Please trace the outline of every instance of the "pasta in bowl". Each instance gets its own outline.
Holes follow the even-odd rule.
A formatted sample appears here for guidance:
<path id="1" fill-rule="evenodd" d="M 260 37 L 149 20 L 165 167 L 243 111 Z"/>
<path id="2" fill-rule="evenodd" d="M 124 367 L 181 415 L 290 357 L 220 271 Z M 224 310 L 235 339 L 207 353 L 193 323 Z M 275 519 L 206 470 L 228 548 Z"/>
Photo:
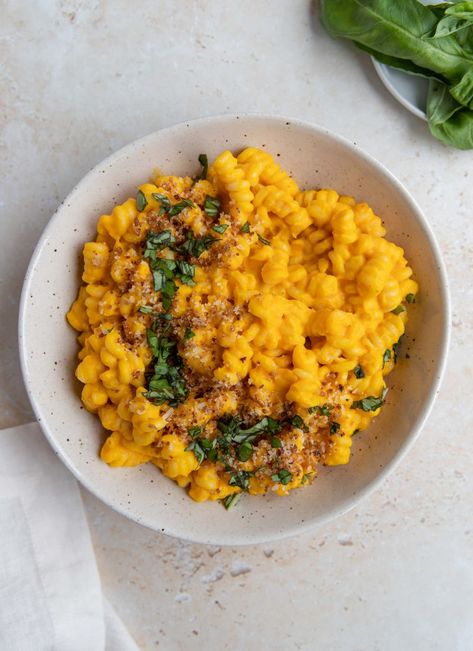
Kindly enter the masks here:
<path id="1" fill-rule="evenodd" d="M 384 479 L 413 443 L 431 408 L 445 364 L 449 328 L 447 283 L 439 252 L 424 216 L 401 184 L 378 163 L 346 141 L 311 124 L 269 116 L 222 116 L 193 121 L 158 131 L 118 151 L 87 174 L 58 209 L 40 238 L 26 277 L 21 300 L 19 337 L 23 377 L 36 415 L 55 452 L 87 489 L 120 513 L 159 532 L 202 543 L 239 544 L 262 542 L 296 534 L 348 510 Z M 368 301 L 369 282 L 384 284 L 382 259 L 399 288 L 377 293 L 380 311 L 367 302 L 366 312 L 378 326 L 369 335 L 372 356 L 355 348 L 363 338 L 357 322 L 362 316 L 354 296 Z M 343 276 L 361 273 L 353 259 L 375 259 L 374 251 L 360 250 L 371 239 L 380 250 L 363 287 Z M 351 239 L 340 223 L 355 220 L 357 240 L 334 243 L 334 236 Z M 230 171 L 251 185 L 237 197 Z M 64 322 L 67 311 L 79 333 L 81 360 L 77 361 L 77 333 Z M 206 151 L 210 165 L 205 180 L 198 159 Z M 408 266 L 420 288 L 414 304 L 409 303 L 416 290 Z M 82 282 L 78 304 L 70 310 Z M 396 345 L 409 317 L 400 348 Z M 299 233 L 305 217 L 311 222 Z M 269 167 L 262 178 L 262 161 Z M 343 357 L 350 364 L 336 367 Z M 167 395 L 167 382 L 176 390 Z"/>
<path id="2" fill-rule="evenodd" d="M 270 490 L 280 495 L 313 482 L 319 464 L 336 465 L 348 463 L 353 436 L 366 428 L 382 407 L 387 389 L 384 379 L 396 363 L 398 346 L 405 329 L 408 305 L 414 303 L 418 288 L 401 247 L 385 239 L 386 229 L 368 205 L 330 189 L 302 190 L 268 153 L 249 146 L 235 156 L 227 149 L 209 166 L 206 154 L 199 156 L 203 169 L 195 178 L 156 174 L 150 183 L 141 184 L 136 195 L 98 219 L 96 240 L 84 244 L 84 284 L 67 316 L 70 324 L 81 333 L 77 378 L 83 383 L 82 400 L 89 412 L 97 413 L 104 428 L 110 432 L 101 450 L 101 458 L 111 466 L 134 466 L 151 461 L 196 501 L 221 500 L 227 508 L 233 507 L 244 491 L 257 496 Z"/>

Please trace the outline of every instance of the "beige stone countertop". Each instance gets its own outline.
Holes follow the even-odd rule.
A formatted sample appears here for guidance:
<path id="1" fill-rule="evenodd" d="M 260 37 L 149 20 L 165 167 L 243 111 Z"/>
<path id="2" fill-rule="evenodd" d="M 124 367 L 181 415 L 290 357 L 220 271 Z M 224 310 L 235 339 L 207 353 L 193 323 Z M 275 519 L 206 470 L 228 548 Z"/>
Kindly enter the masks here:
<path id="1" fill-rule="evenodd" d="M 149 132 L 193 117 L 230 112 L 270 112 L 315 122 L 352 140 L 387 166 L 404 183 L 426 213 L 443 251 L 450 279 L 453 304 L 453 340 L 441 394 L 419 440 L 395 473 L 375 492 L 350 513 L 314 532 L 273 544 L 236 548 L 205 547 L 162 537 L 125 519 L 83 492 L 104 589 L 142 650 L 318 650 L 325 651 L 472 650 L 473 644 L 473 424 L 471 392 L 473 369 L 473 153 L 450 150 L 430 137 L 426 125 L 395 102 L 380 83 L 368 58 L 345 43 L 332 41 L 318 23 L 318 7 L 305 0 L 135 0 L 43 0 L 36 3 L 7 0 L 2 4 L 0 25 L 1 147 L 0 291 L 1 295 L 0 426 L 13 426 L 33 419 L 23 386 L 17 357 L 16 326 L 19 292 L 30 255 L 41 232 L 57 205 L 90 168 L 116 149 Z"/>

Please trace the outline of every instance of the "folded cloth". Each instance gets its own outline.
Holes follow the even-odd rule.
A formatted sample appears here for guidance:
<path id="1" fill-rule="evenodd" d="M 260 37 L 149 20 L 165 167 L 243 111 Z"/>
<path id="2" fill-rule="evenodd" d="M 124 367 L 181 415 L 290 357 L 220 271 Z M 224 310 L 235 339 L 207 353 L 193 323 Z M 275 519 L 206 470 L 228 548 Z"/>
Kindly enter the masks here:
<path id="1" fill-rule="evenodd" d="M 137 647 L 110 604 L 103 598 L 94 552 L 78 486 L 72 475 L 56 457 L 44 437 L 37 423 L 0 431 L 0 649 L 11 651 L 138 651 Z"/>

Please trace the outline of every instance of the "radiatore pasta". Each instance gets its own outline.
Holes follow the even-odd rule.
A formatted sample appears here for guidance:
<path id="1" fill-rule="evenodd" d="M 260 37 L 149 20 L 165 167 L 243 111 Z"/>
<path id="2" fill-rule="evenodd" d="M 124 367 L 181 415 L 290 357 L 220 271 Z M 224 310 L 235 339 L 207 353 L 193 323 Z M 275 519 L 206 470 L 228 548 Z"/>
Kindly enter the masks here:
<path id="1" fill-rule="evenodd" d="M 236 155 L 224 150 L 207 169 L 206 157 L 201 154 L 202 172 L 195 178 L 158 175 L 138 188 L 137 194 L 98 219 L 96 240 L 84 245 L 83 285 L 66 318 L 79 333 L 80 353 L 76 376 L 83 383 L 82 400 L 87 409 L 97 415 L 108 433 L 101 451 L 102 460 L 114 467 L 152 463 L 197 501 L 220 500 L 231 508 L 243 492 L 258 496 L 272 490 L 280 496 L 312 482 L 320 466 L 348 463 L 353 435 L 366 428 L 381 409 L 386 394 L 385 377 L 396 364 L 398 342 L 404 333 L 409 305 L 414 302 L 418 289 L 402 248 L 386 239 L 384 226 L 368 205 L 330 189 L 302 190 L 265 151 L 249 148 Z"/>

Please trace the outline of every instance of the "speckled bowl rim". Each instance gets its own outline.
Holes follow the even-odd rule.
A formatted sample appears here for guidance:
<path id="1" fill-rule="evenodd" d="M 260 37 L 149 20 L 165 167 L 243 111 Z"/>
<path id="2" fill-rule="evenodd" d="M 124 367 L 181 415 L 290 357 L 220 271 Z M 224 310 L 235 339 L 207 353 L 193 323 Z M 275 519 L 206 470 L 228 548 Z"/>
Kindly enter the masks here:
<path id="1" fill-rule="evenodd" d="M 113 164 L 114 160 L 134 151 L 157 133 L 165 132 L 169 135 L 193 124 L 208 125 L 211 129 L 216 123 L 246 118 L 283 124 L 287 123 L 307 129 L 331 139 L 336 143 L 349 149 L 353 154 L 371 165 L 389 181 L 410 207 L 413 215 L 420 223 L 435 260 L 440 281 L 443 324 L 441 345 L 438 351 L 437 373 L 432 383 L 428 397 L 419 413 L 415 424 L 405 441 L 377 475 L 354 495 L 347 498 L 341 505 L 322 515 L 270 535 L 243 535 L 227 540 L 210 540 L 204 535 L 183 535 L 166 528 L 165 534 L 191 542 L 205 544 L 234 545 L 258 544 L 278 540 L 309 531 L 328 522 L 352 509 L 379 486 L 401 461 L 417 439 L 431 410 L 440 388 L 447 362 L 451 328 L 451 312 L 448 279 L 442 256 L 431 227 L 417 203 L 397 178 L 381 163 L 347 139 L 313 123 L 284 116 L 255 113 L 238 113 L 204 117 L 182 122 L 153 132 L 121 148 L 100 162 L 85 175 L 61 203 L 46 226 L 35 248 L 26 273 L 20 299 L 18 335 L 21 371 L 28 396 L 41 428 L 55 453 L 82 485 L 97 498 L 117 512 L 141 525 L 160 533 L 156 526 L 141 520 L 123 507 L 102 495 L 99 487 L 82 475 L 58 444 L 48 426 L 48 416 L 41 408 L 36 398 L 34 388 L 29 376 L 26 341 L 24 335 L 26 306 L 35 267 L 50 233 L 59 219 L 61 206 L 72 199 L 76 192 L 107 165 Z"/>

